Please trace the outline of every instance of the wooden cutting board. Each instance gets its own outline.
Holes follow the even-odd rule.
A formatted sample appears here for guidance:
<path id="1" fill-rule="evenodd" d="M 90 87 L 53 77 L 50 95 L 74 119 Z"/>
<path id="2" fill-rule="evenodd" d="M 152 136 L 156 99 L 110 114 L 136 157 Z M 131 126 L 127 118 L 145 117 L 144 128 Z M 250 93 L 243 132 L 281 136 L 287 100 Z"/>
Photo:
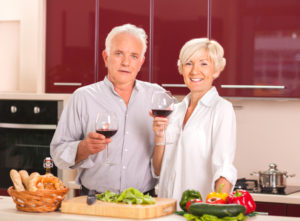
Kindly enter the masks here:
<path id="1" fill-rule="evenodd" d="M 152 205 L 131 205 L 120 203 L 112 203 L 104 202 L 97 200 L 96 203 L 90 206 L 86 204 L 87 196 L 81 196 L 62 201 L 61 207 L 61 212 L 66 213 L 90 215 L 103 216 L 124 218 L 145 219 L 149 218 L 153 218 L 163 216 L 174 213 L 176 209 L 176 199 L 159 198 L 155 198 L 156 203 Z"/>

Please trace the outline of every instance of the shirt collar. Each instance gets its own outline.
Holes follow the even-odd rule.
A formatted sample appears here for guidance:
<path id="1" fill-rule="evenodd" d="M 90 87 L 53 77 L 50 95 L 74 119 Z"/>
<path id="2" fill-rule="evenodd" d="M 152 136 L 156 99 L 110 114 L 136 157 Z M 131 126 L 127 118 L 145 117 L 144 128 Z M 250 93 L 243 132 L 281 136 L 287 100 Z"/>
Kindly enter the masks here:
<path id="1" fill-rule="evenodd" d="M 213 86 L 210 90 L 205 93 L 203 97 L 199 100 L 199 103 L 201 103 L 206 106 L 210 107 L 211 106 L 215 103 L 216 99 L 219 95 L 215 87 Z"/>
<path id="2" fill-rule="evenodd" d="M 118 93 L 114 90 L 114 86 L 113 83 L 109 80 L 107 76 L 105 76 L 104 80 L 104 84 L 113 91 L 113 92 L 117 94 Z M 139 80 L 135 80 L 135 84 L 133 90 L 137 90 L 138 91 L 141 87 L 140 81 Z"/>
<path id="3" fill-rule="evenodd" d="M 198 105 L 201 104 L 208 107 L 212 106 L 216 100 L 216 99 L 219 95 L 215 87 L 213 86 L 210 90 L 205 93 L 202 98 L 198 101 Z M 184 98 L 183 102 L 184 101 L 186 108 L 188 107 L 190 100 L 191 93 L 190 95 L 190 93 Z"/>

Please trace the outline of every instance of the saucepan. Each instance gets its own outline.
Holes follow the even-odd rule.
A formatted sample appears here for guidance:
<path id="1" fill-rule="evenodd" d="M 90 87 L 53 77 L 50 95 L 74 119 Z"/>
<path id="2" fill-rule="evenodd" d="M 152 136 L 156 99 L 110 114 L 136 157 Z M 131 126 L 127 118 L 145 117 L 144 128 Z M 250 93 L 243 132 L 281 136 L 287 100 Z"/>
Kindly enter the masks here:
<path id="1" fill-rule="evenodd" d="M 269 168 L 267 171 L 263 171 L 253 172 L 249 175 L 255 175 L 259 177 L 259 185 L 262 190 L 283 189 L 286 187 L 286 178 L 295 176 L 295 174 L 289 175 L 288 175 L 286 171 L 280 171 L 277 169 L 277 165 L 275 163 L 271 163 L 269 164 Z"/>

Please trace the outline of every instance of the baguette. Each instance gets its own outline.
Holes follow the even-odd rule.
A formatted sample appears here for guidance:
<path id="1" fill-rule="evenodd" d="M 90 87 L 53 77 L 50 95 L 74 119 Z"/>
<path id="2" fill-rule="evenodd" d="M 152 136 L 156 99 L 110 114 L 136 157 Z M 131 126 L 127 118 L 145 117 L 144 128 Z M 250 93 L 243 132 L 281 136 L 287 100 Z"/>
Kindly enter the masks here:
<path id="1" fill-rule="evenodd" d="M 20 175 L 17 170 L 12 169 L 11 171 L 10 169 L 10 176 L 14 186 L 15 190 L 19 192 L 21 191 L 25 191 L 25 189 L 22 183 L 22 180 Z"/>
<path id="2" fill-rule="evenodd" d="M 19 173 L 21 177 L 21 179 L 24 185 L 27 190 L 29 189 L 29 176 L 27 171 L 25 170 L 20 170 Z"/>

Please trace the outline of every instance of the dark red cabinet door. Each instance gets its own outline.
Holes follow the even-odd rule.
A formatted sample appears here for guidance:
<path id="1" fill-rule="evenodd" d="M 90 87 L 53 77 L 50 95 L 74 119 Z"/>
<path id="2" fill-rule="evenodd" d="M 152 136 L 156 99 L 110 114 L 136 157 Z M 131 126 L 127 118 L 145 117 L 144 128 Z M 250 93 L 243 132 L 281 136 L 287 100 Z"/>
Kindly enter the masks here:
<path id="1" fill-rule="evenodd" d="M 105 67 L 102 56 L 102 52 L 105 48 L 105 40 L 107 35 L 113 27 L 129 23 L 133 24 L 144 29 L 145 30 L 149 41 L 150 29 L 150 0 L 128 0 L 124 1 L 116 0 L 100 0 L 98 4 L 99 16 L 97 27 L 98 27 L 98 54 L 97 52 L 98 67 L 97 80 L 102 80 L 107 73 L 107 69 Z M 145 55 L 145 61 L 137 77 L 138 79 L 148 81 L 150 80 L 150 76 L 149 67 L 150 67 L 149 48 Z"/>
<path id="2" fill-rule="evenodd" d="M 78 87 L 95 82 L 95 24 L 96 0 L 51 0 L 47 2 L 46 31 L 46 93 L 53 93 L 58 92 L 63 93 L 71 93 Z"/>
<path id="3" fill-rule="evenodd" d="M 266 212 L 269 214 L 267 215 L 282 216 L 286 216 L 287 212 L 287 206 L 286 204 L 278 203 L 259 202 L 258 202 L 256 202 L 256 211 L 259 212 Z"/>
<path id="4" fill-rule="evenodd" d="M 177 67 L 177 62 L 180 50 L 185 42 L 194 38 L 207 37 L 207 27 L 208 5 L 207 0 L 153 0 L 154 5 L 153 10 L 154 15 L 153 36 L 153 42 L 152 49 L 153 53 L 152 64 L 152 81 L 164 86 L 174 94 L 184 94 L 188 93 L 188 89 L 184 86 L 183 78 L 179 73 Z"/>
<path id="5" fill-rule="evenodd" d="M 227 60 L 227 66 L 215 83 L 219 92 L 223 96 L 258 97 L 300 97 L 300 9 L 300 1 L 294 0 L 225 0 L 211 0 L 211 37 L 215 39 L 222 44 L 225 50 L 225 56 Z M 264 86 L 269 88 L 250 89 L 237 87 L 244 87 L 243 85 L 250 87 L 259 87 Z"/>
<path id="6" fill-rule="evenodd" d="M 287 216 L 296 217 L 300 217 L 300 205 L 292 204 L 288 204 L 287 207 Z"/>

